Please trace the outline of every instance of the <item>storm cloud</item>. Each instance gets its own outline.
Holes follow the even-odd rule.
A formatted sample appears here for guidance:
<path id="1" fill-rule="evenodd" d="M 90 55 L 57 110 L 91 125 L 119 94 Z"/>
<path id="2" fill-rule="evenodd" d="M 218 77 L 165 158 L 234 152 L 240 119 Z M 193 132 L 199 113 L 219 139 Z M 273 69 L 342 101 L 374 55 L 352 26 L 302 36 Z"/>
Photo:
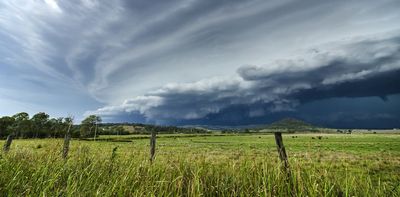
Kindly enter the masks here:
<path id="1" fill-rule="evenodd" d="M 400 22 L 400 2 L 396 0 L 366 1 L 339 0 L 335 1 L 265 0 L 173 0 L 169 1 L 123 0 L 2 0 L 0 6 L 0 115 L 10 115 L 22 111 L 33 113 L 45 111 L 54 116 L 74 115 L 78 121 L 90 113 L 100 114 L 108 121 L 150 122 L 161 124 L 222 124 L 231 125 L 266 123 L 284 116 L 295 116 L 313 122 L 329 121 L 335 126 L 340 117 L 363 117 L 356 120 L 388 120 L 399 123 L 400 114 L 393 110 L 398 102 L 398 55 Z M 331 106 L 340 106 L 344 98 L 350 104 L 365 99 L 376 105 L 364 104 L 365 110 L 357 109 L 353 105 L 321 114 L 313 108 L 323 102 Z M 377 104 L 381 110 L 372 110 Z"/>
<path id="2" fill-rule="evenodd" d="M 352 43 L 346 42 L 332 44 L 315 48 L 306 51 L 308 58 L 282 60 L 278 60 L 262 66 L 244 66 L 239 68 L 235 76 L 206 79 L 191 83 L 182 83 L 170 84 L 141 96 L 126 101 L 121 105 L 104 107 L 94 112 L 104 116 L 111 116 L 126 113 L 130 115 L 135 114 L 140 115 L 149 122 L 163 123 L 174 122 L 181 122 L 204 123 L 212 116 L 215 124 L 232 124 L 236 122 L 283 112 L 296 111 L 298 106 L 313 101 L 334 98 L 380 97 L 385 100 L 388 95 L 400 94 L 400 42 L 400 37 L 396 35 L 388 38 L 365 38 Z M 215 117 L 224 117 L 222 122 L 215 121 Z"/>

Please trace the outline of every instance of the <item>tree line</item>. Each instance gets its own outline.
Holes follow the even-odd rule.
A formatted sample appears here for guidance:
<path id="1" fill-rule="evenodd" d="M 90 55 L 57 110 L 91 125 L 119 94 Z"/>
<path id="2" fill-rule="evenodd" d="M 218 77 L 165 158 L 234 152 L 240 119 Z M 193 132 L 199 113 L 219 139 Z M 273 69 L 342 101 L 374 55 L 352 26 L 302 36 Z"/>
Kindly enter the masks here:
<path id="1" fill-rule="evenodd" d="M 30 117 L 28 113 L 23 112 L 10 116 L 4 116 L 0 118 L 0 138 L 5 138 L 11 134 L 15 138 L 59 138 L 64 137 L 69 127 L 70 129 L 70 135 L 74 138 L 83 138 L 94 137 L 98 135 L 116 135 L 139 134 L 148 134 L 150 130 L 159 133 L 205 133 L 209 131 L 199 128 L 184 128 L 173 126 L 163 126 L 134 123 L 102 123 L 102 118 L 96 115 L 91 115 L 82 120 L 80 124 L 73 124 L 73 117 L 50 118 L 50 116 L 44 112 L 40 112 Z M 142 127 L 143 130 L 136 132 L 130 132 L 125 129 L 124 126 Z"/>
<path id="2" fill-rule="evenodd" d="M 101 124 L 101 118 L 95 115 L 91 115 L 86 118 L 82 121 L 80 125 L 73 125 L 73 118 L 71 117 L 50 118 L 50 116 L 44 112 L 40 112 L 30 117 L 28 113 L 24 112 L 16 114 L 12 116 L 4 116 L 0 118 L 0 138 L 4 138 L 11 135 L 15 138 L 44 138 L 51 137 L 55 138 L 64 137 L 67 130 L 71 125 L 70 132 L 72 137 L 90 137 L 96 135 L 96 130 L 100 122 Z"/>

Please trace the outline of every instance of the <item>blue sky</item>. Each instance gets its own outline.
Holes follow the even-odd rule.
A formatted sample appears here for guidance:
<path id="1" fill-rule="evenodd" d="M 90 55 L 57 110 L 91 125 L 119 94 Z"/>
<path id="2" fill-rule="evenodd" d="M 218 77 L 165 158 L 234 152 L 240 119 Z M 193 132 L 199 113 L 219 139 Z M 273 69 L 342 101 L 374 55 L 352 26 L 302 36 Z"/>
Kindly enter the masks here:
<path id="1" fill-rule="evenodd" d="M 73 115 L 78 121 L 88 114 L 99 114 L 108 122 L 118 122 L 122 121 L 180 125 L 193 124 L 235 125 L 270 123 L 283 117 L 296 117 L 317 124 L 338 127 L 400 127 L 400 80 L 400 2 L 396 0 L 366 1 L 339 0 L 335 1 L 247 0 L 173 0 L 169 1 L 123 0 L 38 0 L 34 1 L 4 0 L 0 2 L 0 115 L 10 115 L 23 111 L 33 114 L 44 111 L 55 117 Z"/>

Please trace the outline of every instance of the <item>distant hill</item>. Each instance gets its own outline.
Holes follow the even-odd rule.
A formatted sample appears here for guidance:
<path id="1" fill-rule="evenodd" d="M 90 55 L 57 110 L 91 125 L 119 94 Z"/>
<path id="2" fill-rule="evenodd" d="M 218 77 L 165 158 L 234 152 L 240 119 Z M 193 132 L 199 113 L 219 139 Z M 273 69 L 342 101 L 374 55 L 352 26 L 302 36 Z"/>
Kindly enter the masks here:
<path id="1" fill-rule="evenodd" d="M 179 126 L 182 128 L 195 128 L 218 131 L 218 130 L 230 132 L 244 132 L 248 131 L 252 132 L 256 131 L 269 132 L 276 132 L 276 130 L 279 130 L 283 132 L 294 132 L 299 131 L 312 132 L 316 132 L 324 128 L 322 128 L 294 118 L 285 118 L 267 125 L 249 125 L 233 126 L 211 125 L 191 125 Z"/>
<path id="2" fill-rule="evenodd" d="M 250 129 L 259 127 L 261 125 L 242 125 L 234 126 L 228 125 L 230 126 L 224 125 L 185 125 L 183 126 L 179 126 L 182 128 L 200 128 L 208 130 L 212 130 L 216 131 L 221 130 L 228 130 L 237 131 L 245 129 Z"/>
<path id="3" fill-rule="evenodd" d="M 292 131 L 314 131 L 318 129 L 318 127 L 300 120 L 292 118 L 285 118 L 283 119 L 272 123 L 261 128 L 259 129 L 271 129 L 275 130 Z"/>

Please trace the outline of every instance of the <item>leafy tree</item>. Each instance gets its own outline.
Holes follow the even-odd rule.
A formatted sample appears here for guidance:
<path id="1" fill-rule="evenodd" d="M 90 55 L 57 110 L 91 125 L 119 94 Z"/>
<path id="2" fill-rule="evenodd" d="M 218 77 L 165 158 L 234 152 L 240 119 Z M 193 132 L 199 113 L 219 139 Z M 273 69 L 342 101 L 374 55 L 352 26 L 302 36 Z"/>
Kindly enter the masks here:
<path id="1" fill-rule="evenodd" d="M 118 135 L 123 134 L 125 133 L 125 129 L 121 126 L 118 126 L 114 128 L 114 132 Z"/>
<path id="2" fill-rule="evenodd" d="M 40 112 L 36 114 L 31 118 L 32 127 L 35 134 L 35 137 L 45 137 L 47 132 L 51 131 L 50 130 L 50 128 L 49 115 L 43 112 Z"/>
<path id="3" fill-rule="evenodd" d="M 12 117 L 6 116 L 0 118 L 0 137 L 4 137 L 11 133 L 12 131 L 12 126 L 14 125 L 15 121 L 16 120 Z"/>
<path id="4" fill-rule="evenodd" d="M 94 136 L 94 138 L 96 137 L 97 133 L 97 128 L 98 124 L 102 122 L 101 117 L 94 115 L 90 115 L 81 122 L 81 126 L 80 131 L 81 137 L 87 137 Z"/>
<path id="5" fill-rule="evenodd" d="M 73 118 L 71 117 L 67 117 L 65 118 L 64 118 L 62 123 L 63 125 L 63 127 L 67 127 L 68 130 L 68 126 L 69 127 L 73 125 Z"/>
<path id="6" fill-rule="evenodd" d="M 60 131 L 63 131 L 59 134 L 61 134 L 60 137 L 65 137 L 66 134 L 72 136 L 74 135 L 75 137 L 74 132 L 74 128 L 75 128 L 73 124 L 73 117 L 65 117 L 67 118 L 63 118 L 61 123 L 61 127 Z M 79 136 L 79 131 L 78 134 Z"/>
<path id="7" fill-rule="evenodd" d="M 29 118 L 29 114 L 25 112 L 15 114 L 13 117 L 15 121 L 13 127 L 15 131 L 15 135 L 18 136 L 27 137 L 31 137 L 31 122 Z"/>
<path id="8" fill-rule="evenodd" d="M 62 131 L 65 130 L 66 125 L 65 127 L 63 120 L 65 119 L 60 117 L 61 118 L 53 118 L 48 121 L 49 128 L 48 135 L 50 135 L 54 137 L 62 137 L 63 133 Z"/>

